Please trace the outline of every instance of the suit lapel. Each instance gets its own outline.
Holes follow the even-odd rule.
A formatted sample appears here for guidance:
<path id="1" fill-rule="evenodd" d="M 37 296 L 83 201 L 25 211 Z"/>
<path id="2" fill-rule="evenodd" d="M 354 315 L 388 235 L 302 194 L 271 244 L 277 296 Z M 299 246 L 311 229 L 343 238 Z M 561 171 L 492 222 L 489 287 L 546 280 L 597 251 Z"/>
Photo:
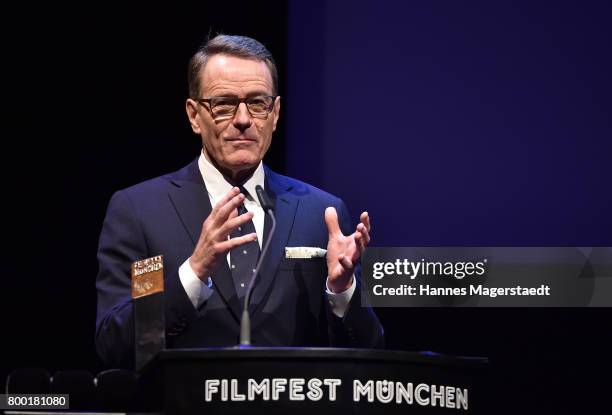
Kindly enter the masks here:
<path id="1" fill-rule="evenodd" d="M 277 223 L 276 230 L 271 243 L 268 254 L 261 266 L 255 285 L 249 309 L 252 317 L 260 307 L 263 304 L 273 288 L 273 283 L 276 276 L 278 267 L 284 255 L 284 250 L 291 232 L 294 221 L 297 208 L 299 203 L 298 199 L 289 192 L 292 186 L 280 177 L 266 168 L 266 181 L 265 190 L 273 200 L 275 208 L 275 212 Z M 264 243 L 267 239 L 271 230 L 271 221 L 266 214 L 264 225 Z"/>
<path id="2" fill-rule="evenodd" d="M 201 176 L 197 160 L 180 171 L 170 179 L 174 185 L 169 193 L 169 197 L 178 215 L 193 243 L 194 249 L 199 239 L 204 220 L 210 215 L 212 208 L 207 190 Z M 228 306 L 235 319 L 239 321 L 242 307 L 238 299 L 229 267 L 224 257 L 212 278 L 215 289 Z"/>

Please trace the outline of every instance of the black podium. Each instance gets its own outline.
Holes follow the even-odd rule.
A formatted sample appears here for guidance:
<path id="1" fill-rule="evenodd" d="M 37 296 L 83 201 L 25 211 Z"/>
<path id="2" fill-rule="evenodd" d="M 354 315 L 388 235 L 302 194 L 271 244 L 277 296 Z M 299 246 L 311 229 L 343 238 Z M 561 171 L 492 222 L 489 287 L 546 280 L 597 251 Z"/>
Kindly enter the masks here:
<path id="1" fill-rule="evenodd" d="M 144 372 L 144 376 L 159 381 L 149 396 L 151 400 L 163 396 L 163 413 L 168 414 L 217 414 L 272 413 L 295 414 L 357 413 L 370 414 L 446 414 L 451 413 L 474 414 L 483 413 L 485 373 L 488 362 L 486 358 L 455 357 L 429 353 L 375 350 L 324 348 L 226 348 L 222 349 L 175 349 L 162 351 Z"/>

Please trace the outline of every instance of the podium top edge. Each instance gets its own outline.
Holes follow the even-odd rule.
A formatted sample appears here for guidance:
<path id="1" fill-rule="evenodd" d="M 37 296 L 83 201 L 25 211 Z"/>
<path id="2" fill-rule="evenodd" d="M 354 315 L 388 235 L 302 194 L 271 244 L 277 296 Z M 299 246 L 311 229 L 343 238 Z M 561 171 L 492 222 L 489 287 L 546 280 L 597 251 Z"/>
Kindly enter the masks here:
<path id="1" fill-rule="evenodd" d="M 289 359 L 300 360 L 320 360 L 353 361 L 357 363 L 374 362 L 379 362 L 451 366 L 473 368 L 483 368 L 489 365 L 489 359 L 485 357 L 453 356 L 430 352 L 414 352 L 394 350 L 366 349 L 336 348 L 281 347 L 230 347 L 226 348 L 191 348 L 162 350 L 157 357 L 164 361 L 171 361 L 191 359 L 206 360 L 210 359 L 241 360 Z"/>

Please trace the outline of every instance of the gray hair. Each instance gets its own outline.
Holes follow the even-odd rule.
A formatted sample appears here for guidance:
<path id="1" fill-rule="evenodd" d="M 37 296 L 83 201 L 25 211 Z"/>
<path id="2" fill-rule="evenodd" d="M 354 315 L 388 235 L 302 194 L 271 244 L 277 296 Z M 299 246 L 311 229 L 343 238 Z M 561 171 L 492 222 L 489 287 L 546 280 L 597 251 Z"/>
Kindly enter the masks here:
<path id="1" fill-rule="evenodd" d="M 198 98 L 200 93 L 201 83 L 200 74 L 207 61 L 211 56 L 219 54 L 225 54 L 230 56 L 255 60 L 264 62 L 269 69 L 272 77 L 273 85 L 273 94 L 276 95 L 278 91 L 278 75 L 275 62 L 271 54 L 264 45 L 252 38 L 244 36 L 230 35 L 219 34 L 213 38 L 206 41 L 191 58 L 188 67 L 188 83 L 189 93 L 191 98 Z"/>

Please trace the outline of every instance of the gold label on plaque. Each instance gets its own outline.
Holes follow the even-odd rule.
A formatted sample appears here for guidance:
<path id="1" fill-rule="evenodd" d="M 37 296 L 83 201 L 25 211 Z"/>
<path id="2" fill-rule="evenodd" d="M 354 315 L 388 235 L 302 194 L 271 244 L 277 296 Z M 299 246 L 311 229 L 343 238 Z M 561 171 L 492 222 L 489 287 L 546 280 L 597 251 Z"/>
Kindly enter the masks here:
<path id="1" fill-rule="evenodd" d="M 163 255 L 159 255 L 154 257 L 149 258 L 138 261 L 132 263 L 131 267 L 132 289 L 132 298 L 136 298 L 164 291 L 163 266 Z"/>

